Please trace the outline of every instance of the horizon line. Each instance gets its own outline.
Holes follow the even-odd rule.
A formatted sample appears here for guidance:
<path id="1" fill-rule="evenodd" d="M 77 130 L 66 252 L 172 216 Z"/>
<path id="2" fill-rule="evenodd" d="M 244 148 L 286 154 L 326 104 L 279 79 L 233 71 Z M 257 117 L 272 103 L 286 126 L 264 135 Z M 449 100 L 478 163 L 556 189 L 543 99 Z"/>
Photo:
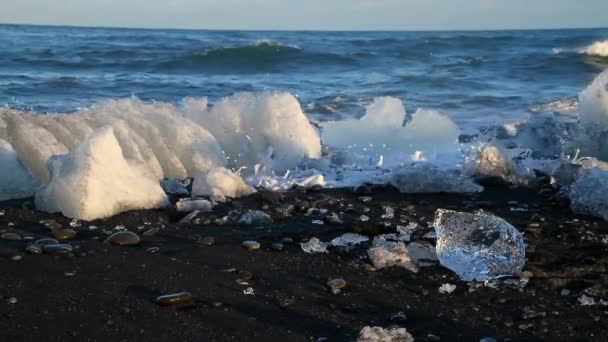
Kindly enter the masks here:
<path id="1" fill-rule="evenodd" d="M 162 30 L 185 31 L 225 31 L 274 32 L 479 32 L 522 31 L 546 31 L 569 30 L 595 30 L 608 29 L 608 26 L 604 27 L 597 26 L 581 27 L 564 27 L 534 28 L 496 28 L 482 29 L 478 28 L 458 29 L 297 29 L 291 28 L 287 29 L 273 28 L 258 28 L 254 29 L 250 28 L 202 28 L 158 27 L 123 26 L 119 25 L 89 25 L 55 24 L 39 24 L 8 22 L 0 22 L 0 26 L 24 26 L 43 27 L 66 28 L 101 29 L 117 29 L 140 30 Z"/>

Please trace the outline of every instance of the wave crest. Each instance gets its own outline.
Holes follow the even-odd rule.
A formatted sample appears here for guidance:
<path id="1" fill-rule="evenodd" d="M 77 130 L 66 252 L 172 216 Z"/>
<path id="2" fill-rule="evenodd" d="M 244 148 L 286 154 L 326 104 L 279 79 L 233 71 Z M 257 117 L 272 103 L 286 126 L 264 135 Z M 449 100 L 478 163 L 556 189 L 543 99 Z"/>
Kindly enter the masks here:
<path id="1" fill-rule="evenodd" d="M 595 42 L 582 50 L 581 52 L 587 55 L 592 56 L 604 57 L 608 57 L 608 40 L 603 40 L 605 41 L 599 41 Z"/>

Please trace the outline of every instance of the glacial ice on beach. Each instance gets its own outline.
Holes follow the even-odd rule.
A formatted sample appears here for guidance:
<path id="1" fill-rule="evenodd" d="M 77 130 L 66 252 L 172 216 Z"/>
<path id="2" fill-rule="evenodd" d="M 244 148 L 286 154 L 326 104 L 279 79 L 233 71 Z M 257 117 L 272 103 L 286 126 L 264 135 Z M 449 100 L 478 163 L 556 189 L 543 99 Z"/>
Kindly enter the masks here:
<path id="1" fill-rule="evenodd" d="M 353 157 L 356 164 L 363 164 L 376 163 L 381 160 L 383 165 L 395 165 L 412 160 L 417 151 L 423 151 L 426 156 L 434 156 L 437 162 L 451 162 L 450 157 L 456 156 L 461 157 L 458 139 L 461 132 L 457 125 L 446 116 L 434 111 L 421 109 L 417 110 L 408 120 L 403 104 L 399 99 L 391 97 L 376 98 L 362 118 L 328 122 L 322 123 L 322 139 L 324 144 L 346 151 Z"/>
<path id="2" fill-rule="evenodd" d="M 464 281 L 482 281 L 496 279 L 501 277 L 519 274 L 525 263 L 525 247 L 522 234 L 517 229 L 501 218 L 484 212 L 470 213 L 459 212 L 443 209 L 438 209 L 435 214 L 434 226 L 437 237 L 436 251 L 438 259 L 442 265 L 455 272 Z"/>
<path id="3" fill-rule="evenodd" d="M 579 124 L 582 131 L 578 143 L 584 145 L 580 147 L 584 156 L 590 156 L 597 157 L 603 160 L 608 160 L 608 69 L 596 77 L 593 82 L 580 93 L 579 98 Z"/>
<path id="4" fill-rule="evenodd" d="M 213 200 L 222 202 L 227 200 L 229 198 L 236 198 L 248 195 L 254 193 L 255 189 L 245 183 L 245 182 L 240 176 L 225 168 L 221 167 L 215 168 L 204 174 L 200 174 L 195 177 L 192 189 L 192 197 L 207 196 L 212 198 Z"/>
<path id="5" fill-rule="evenodd" d="M 108 217 L 126 211 L 140 209 L 149 209 L 167 206 L 169 202 L 157 179 L 139 162 L 126 159 L 116 138 L 111 127 L 105 127 L 89 136 L 81 145 L 68 154 L 53 156 L 48 162 L 50 181 L 36 192 L 35 201 L 37 209 L 52 213 L 59 212 L 68 217 L 85 220 L 91 220 Z"/>
<path id="6" fill-rule="evenodd" d="M 507 181 L 514 181 L 516 177 L 516 168 L 513 161 L 502 149 L 495 145 L 489 144 L 481 147 L 479 152 L 474 159 L 471 160 L 467 166 L 467 172 L 477 179 L 482 180 L 490 178 L 498 178 Z"/>
<path id="7" fill-rule="evenodd" d="M 570 206 L 573 212 L 580 214 L 596 216 L 608 221 L 608 170 L 603 170 L 597 167 L 590 170 L 578 178 L 569 188 L 568 195 L 571 202 Z"/>
<path id="8" fill-rule="evenodd" d="M 483 187 L 457 174 L 437 168 L 427 163 L 420 163 L 394 170 L 390 182 L 394 186 L 398 188 L 400 192 L 405 193 L 464 193 L 481 192 Z"/>
<path id="9" fill-rule="evenodd" d="M 28 197 L 34 192 L 36 187 L 33 178 L 18 159 L 15 151 L 9 143 L 1 139 L 0 140 L 0 201 L 10 199 Z"/>
<path id="10" fill-rule="evenodd" d="M 212 107 L 208 109 L 206 100 L 189 99 L 185 101 L 185 111 L 190 118 L 212 132 L 221 145 L 229 160 L 230 166 L 235 167 L 247 167 L 252 168 L 260 162 L 276 171 L 284 171 L 294 167 L 304 158 L 321 158 L 321 144 L 319 134 L 303 112 L 299 102 L 294 96 L 288 93 L 265 92 L 261 93 L 244 93 L 236 94 L 217 103 Z"/>
<path id="11" fill-rule="evenodd" d="M 392 328 L 384 328 L 376 326 L 375 327 L 365 326 L 360 332 L 358 337 L 357 342 L 413 342 L 414 339 L 410 333 L 409 334 L 405 328 L 394 327 Z"/>

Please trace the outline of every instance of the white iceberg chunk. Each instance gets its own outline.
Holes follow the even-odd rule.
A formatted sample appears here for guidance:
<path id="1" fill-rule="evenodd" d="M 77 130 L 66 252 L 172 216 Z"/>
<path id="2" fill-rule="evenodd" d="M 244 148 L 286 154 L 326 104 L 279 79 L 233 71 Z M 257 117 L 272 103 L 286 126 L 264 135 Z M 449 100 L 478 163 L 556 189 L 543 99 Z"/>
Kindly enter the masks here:
<path id="1" fill-rule="evenodd" d="M 68 217 L 85 220 L 91 220 L 108 217 L 124 211 L 155 208 L 167 206 L 169 202 L 157 179 L 150 176 L 145 167 L 136 162 L 125 159 L 119 144 L 113 133 L 112 128 L 106 127 L 89 136 L 79 147 L 69 154 L 54 156 L 49 160 L 48 165 L 51 176 L 48 184 L 38 190 L 35 197 L 36 207 L 40 210 L 50 212 L 59 212 Z"/>
<path id="2" fill-rule="evenodd" d="M 409 167 L 405 167 L 395 170 L 390 182 L 394 186 L 398 188 L 400 192 L 405 193 L 466 193 L 479 192 L 483 191 L 483 187 L 467 179 L 447 171 L 436 168 L 426 162 L 422 164 L 416 164 Z"/>
<path id="3" fill-rule="evenodd" d="M 245 182 L 240 176 L 225 168 L 221 167 L 211 169 L 207 174 L 200 174 L 195 177 L 192 189 L 192 197 L 205 196 L 210 196 L 213 200 L 222 202 L 229 198 L 236 198 L 248 195 L 254 193 L 255 189 L 245 183 Z"/>
<path id="4" fill-rule="evenodd" d="M 411 116 L 411 120 L 407 121 L 405 109 L 401 100 L 391 97 L 376 98 L 372 104 L 368 106 L 366 114 L 360 119 L 352 119 L 322 123 L 322 141 L 329 146 L 343 150 L 347 150 L 353 155 L 357 164 L 380 164 L 385 166 L 396 165 L 403 162 L 410 161 L 417 152 L 422 151 L 426 156 L 456 155 L 460 156 L 458 140 L 461 131 L 448 117 L 434 111 L 420 109 Z"/>
<path id="5" fill-rule="evenodd" d="M 439 260 L 442 265 L 455 272 L 464 281 L 484 281 L 517 274 L 521 272 L 525 262 L 525 247 L 522 234 L 518 230 L 501 218 L 481 212 L 475 214 L 459 212 L 443 209 L 438 209 L 435 214 L 434 228 L 437 236 L 436 251 Z"/>
<path id="6" fill-rule="evenodd" d="M 517 171 L 516 166 L 513 161 L 507 153 L 497 146 L 493 145 L 485 145 L 480 149 L 478 154 L 467 165 L 468 171 L 475 179 L 482 180 L 489 178 L 498 178 L 508 182 L 515 182 L 517 179 Z"/>
<path id="7" fill-rule="evenodd" d="M 579 94 L 579 124 L 583 131 L 580 135 L 579 139 L 582 146 L 584 155 L 594 156 L 604 160 L 608 160 L 608 88 L 608 69 L 596 77 L 596 79 L 585 89 Z M 590 148 L 585 145 L 592 145 Z"/>
<path id="8" fill-rule="evenodd" d="M 298 101 L 293 95 L 286 93 L 263 92 L 258 94 L 250 93 L 242 93 L 236 94 L 221 101 L 211 108 L 207 108 L 206 103 L 190 99 L 186 101 L 186 112 L 189 117 L 212 132 L 220 143 L 233 167 L 239 167 L 243 166 L 251 168 L 261 162 L 274 170 L 283 171 L 294 167 L 305 158 L 321 158 L 321 146 L 319 134 L 306 117 Z"/>
<path id="9" fill-rule="evenodd" d="M 409 334 L 405 328 L 396 328 L 398 327 L 390 328 L 375 327 L 365 326 L 360 332 L 358 337 L 357 342 L 414 342 L 414 339 L 411 334 Z"/>
<path id="10" fill-rule="evenodd" d="M 0 139 L 0 201 L 3 200 L 28 197 L 33 195 L 36 189 L 36 186 L 33 178 L 29 172 L 21 163 L 17 158 L 17 154 L 10 144 L 4 140 Z"/>
<path id="11" fill-rule="evenodd" d="M 599 168 L 592 168 L 569 186 L 568 196 L 571 202 L 570 206 L 573 212 L 580 214 L 596 216 L 604 220 L 608 221 L 608 170 L 603 170 Z"/>

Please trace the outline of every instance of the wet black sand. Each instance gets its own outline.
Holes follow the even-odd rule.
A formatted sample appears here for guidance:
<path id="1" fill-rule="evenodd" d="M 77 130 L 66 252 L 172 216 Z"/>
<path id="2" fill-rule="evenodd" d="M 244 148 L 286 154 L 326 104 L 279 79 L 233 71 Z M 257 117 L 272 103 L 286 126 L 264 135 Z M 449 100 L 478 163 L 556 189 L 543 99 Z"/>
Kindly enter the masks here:
<path id="1" fill-rule="evenodd" d="M 572 214 L 565 203 L 555 200 L 552 191 L 494 188 L 477 195 L 402 195 L 392 188 L 377 187 L 357 190 L 292 191 L 284 195 L 258 194 L 216 207 L 212 213 L 198 215 L 199 221 L 182 224 L 176 222 L 184 215 L 165 210 L 132 212 L 74 227 L 79 235 L 67 242 L 75 248 L 70 256 L 32 255 L 24 252 L 28 241 L 0 241 L 0 341 L 315 341 L 322 337 L 332 341 L 354 341 L 362 326 L 403 326 L 418 340 L 477 341 L 484 337 L 515 341 L 601 341 L 608 335 L 608 306 L 581 306 L 578 300 L 585 292 L 595 300 L 608 299 L 608 242 L 601 242 L 608 233 L 608 224 L 599 220 Z M 493 288 L 461 282 L 453 273 L 439 265 L 423 268 L 416 274 L 401 268 L 372 271 L 363 246 L 349 251 L 332 249 L 329 254 L 305 254 L 298 243 L 314 236 L 326 242 L 344 233 L 356 231 L 372 235 L 393 230 L 402 217 L 417 221 L 424 227 L 414 234 L 412 240 L 434 244 L 434 240 L 424 238 L 437 207 L 471 211 L 481 208 L 502 217 L 524 232 L 528 249 L 525 269 L 532 278 L 524 288 L 505 286 Z M 34 238 L 52 237 L 49 229 L 38 222 L 51 219 L 70 229 L 70 219 L 33 211 L 31 200 L 0 203 L 0 230 Z M 213 221 L 235 208 L 261 209 L 273 216 L 273 223 L 260 227 L 217 224 Z M 153 228 L 161 228 L 155 235 L 143 237 L 141 245 L 127 247 L 102 243 L 107 236 L 102 230 L 111 230 L 119 224 L 139 234 Z M 315 225 L 305 211 L 310 204 L 340 213 L 345 221 L 343 225 Z M 153 302 L 158 295 L 188 290 L 195 300 L 188 304 L 165 307 Z M 332 278 L 343 278 L 349 283 L 344 292 L 334 296 L 324 284 Z M 261 242 L 261 250 L 250 251 L 240 246 L 245 239 Z M 239 270 L 247 270 L 253 276 L 248 285 L 238 284 Z M 395 219 L 381 219 L 383 204 L 395 208 Z M 290 217 L 282 217 L 275 209 L 291 204 L 296 208 Z M 438 288 L 446 282 L 458 286 L 452 294 L 440 294 Z M 294 244 L 285 243 L 283 252 L 270 247 L 284 238 L 293 238 Z M 209 247 L 199 242 L 203 237 L 214 237 L 215 243 Z M 371 218 L 365 225 L 357 221 L 363 213 Z M 528 211 L 511 211 L 523 204 L 528 205 Z M 401 311 L 407 319 L 389 319 Z M 149 247 L 160 247 L 159 253 L 148 254 Z M 254 295 L 243 294 L 248 287 L 254 288 Z M 372 196 L 372 201 L 363 202 L 359 196 Z M 23 260 L 11 259 L 22 254 Z"/>

